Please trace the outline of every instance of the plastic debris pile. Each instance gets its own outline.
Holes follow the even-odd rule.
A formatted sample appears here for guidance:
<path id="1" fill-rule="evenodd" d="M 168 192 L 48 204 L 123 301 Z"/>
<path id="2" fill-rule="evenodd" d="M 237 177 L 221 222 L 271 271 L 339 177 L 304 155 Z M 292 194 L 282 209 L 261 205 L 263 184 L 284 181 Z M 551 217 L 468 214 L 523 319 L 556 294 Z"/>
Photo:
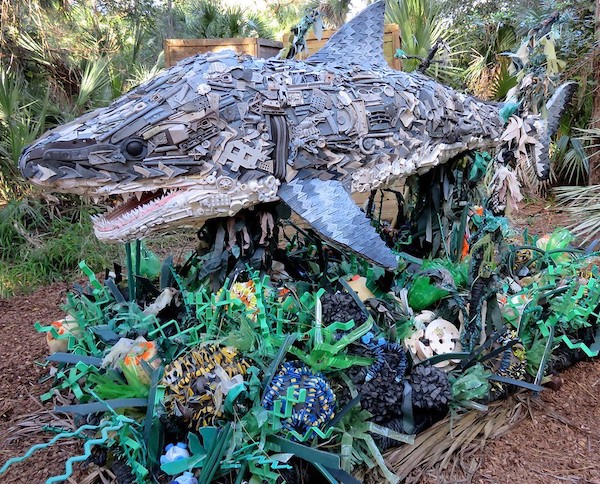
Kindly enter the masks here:
<path id="1" fill-rule="evenodd" d="M 85 439 L 84 454 L 68 459 L 65 474 L 48 480 L 56 483 L 71 476 L 74 463 L 92 459 L 102 448 L 105 465 L 120 468 L 119 482 L 148 482 L 153 479 L 183 483 L 229 481 L 273 482 L 322 475 L 332 482 L 355 482 L 352 473 L 361 465 L 376 467 L 389 482 L 399 481 L 386 467 L 382 452 L 392 446 L 411 445 L 415 435 L 450 413 L 484 410 L 487 403 L 521 387 L 540 392 L 548 375 L 583 355 L 596 356 L 600 348 L 596 309 L 600 301 L 597 254 L 570 247 L 572 235 L 562 228 L 545 237 L 517 240 L 505 220 L 470 206 L 466 222 L 457 228 L 469 231 L 469 250 L 426 261 L 399 250 L 399 270 L 392 275 L 353 256 L 331 250 L 325 275 L 310 259 L 320 257 L 310 239 L 299 236 L 288 239 L 286 271 L 295 263 L 311 268 L 300 278 L 267 276 L 251 269 L 231 272 L 219 291 L 212 292 L 210 276 L 202 273 L 203 259 L 196 254 L 179 267 L 169 258 L 162 263 L 144 247 L 130 248 L 128 265 L 137 276 L 127 279 L 118 268 L 101 283 L 83 261 L 80 266 L 90 281 L 67 296 L 65 319 L 36 327 L 46 335 L 55 371 L 53 389 L 41 397 L 44 402 L 62 395 L 56 411 L 86 417 L 86 423 L 74 431 L 55 429 L 56 436 L 38 449 L 75 435 Z M 28 456 L 7 460 L 0 473 Z"/>

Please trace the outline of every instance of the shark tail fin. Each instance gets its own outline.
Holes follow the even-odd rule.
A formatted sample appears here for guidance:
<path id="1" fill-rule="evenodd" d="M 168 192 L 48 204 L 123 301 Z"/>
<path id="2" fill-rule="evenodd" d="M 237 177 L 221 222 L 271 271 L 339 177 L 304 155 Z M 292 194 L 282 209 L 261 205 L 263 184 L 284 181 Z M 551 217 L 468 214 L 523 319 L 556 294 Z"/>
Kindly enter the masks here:
<path id="1" fill-rule="evenodd" d="M 387 66 L 383 52 L 385 0 L 381 0 L 370 5 L 336 32 L 320 50 L 306 59 L 307 62 L 337 64 L 346 65 L 352 63 L 367 66 Z"/>
<path id="2" fill-rule="evenodd" d="M 549 176 L 550 172 L 550 162 L 549 153 L 551 138 L 558 131 L 561 118 L 574 95 L 578 86 L 576 82 L 566 82 L 558 87 L 553 95 L 546 105 L 547 117 L 545 121 L 545 130 L 541 135 L 539 140 L 541 144 L 540 149 L 541 151 L 537 157 L 537 163 L 536 170 L 538 178 L 545 181 Z"/>

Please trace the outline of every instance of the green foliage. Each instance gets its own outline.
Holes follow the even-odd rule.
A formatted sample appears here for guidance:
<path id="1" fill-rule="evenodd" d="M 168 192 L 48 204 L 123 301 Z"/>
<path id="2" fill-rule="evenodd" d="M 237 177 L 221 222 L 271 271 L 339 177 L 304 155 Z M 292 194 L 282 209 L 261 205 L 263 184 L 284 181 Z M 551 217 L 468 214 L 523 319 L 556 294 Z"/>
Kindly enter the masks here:
<path id="1" fill-rule="evenodd" d="M 185 13 L 186 29 L 188 35 L 195 38 L 218 38 L 251 37 L 273 38 L 274 34 L 265 17 L 256 13 L 248 12 L 240 6 L 224 6 L 220 0 L 194 0 L 182 7 Z"/>
<path id="2" fill-rule="evenodd" d="M 85 257 L 91 266 L 100 269 L 104 268 L 115 255 L 115 249 L 98 242 L 93 234 L 89 215 L 90 209 L 71 201 L 69 206 L 63 201 L 61 213 L 57 211 L 59 205 L 54 202 L 44 202 L 34 199 L 13 200 L 0 210 L 0 293 L 2 297 L 18 292 L 27 292 L 42 284 L 62 279 L 76 271 L 80 260 Z"/>
<path id="3" fill-rule="evenodd" d="M 458 44 L 456 36 L 451 36 L 446 24 L 440 13 L 439 5 L 431 0 L 389 0 L 386 12 L 386 22 L 398 24 L 402 37 L 402 49 L 407 58 L 403 60 L 403 70 L 410 72 L 417 69 L 422 59 L 426 58 L 430 50 L 438 40 L 444 41 L 445 45 L 439 52 L 427 73 L 432 76 L 452 83 L 458 76 L 459 70 L 453 63 L 458 53 L 457 48 Z"/>
<path id="4" fill-rule="evenodd" d="M 343 25 L 350 10 L 351 2 L 350 0 L 312 0 L 305 4 L 304 8 L 305 10 L 318 9 L 321 17 L 328 28 L 334 29 L 338 29 Z"/>
<path id="5" fill-rule="evenodd" d="M 22 76 L 9 71 L 0 66 L 0 198 L 6 199 L 22 193 L 24 189 L 24 184 L 17 170 L 18 159 L 22 150 L 41 134 L 44 129 L 49 106 L 48 96 L 42 96 L 40 101 L 27 91 Z"/>
<path id="6" fill-rule="evenodd" d="M 567 134 L 562 134 L 556 141 L 552 155 L 553 169 L 555 174 L 560 182 L 568 184 L 582 185 L 587 182 L 589 171 L 589 162 L 585 150 L 584 140 L 579 137 L 574 137 Z"/>
<path id="7" fill-rule="evenodd" d="M 564 210 L 572 215 L 574 222 L 573 227 L 573 231 L 584 238 L 584 243 L 593 240 L 600 232 L 600 185 L 591 185 L 589 186 L 567 186 L 554 188 L 554 192 L 560 205 L 564 206 Z"/>

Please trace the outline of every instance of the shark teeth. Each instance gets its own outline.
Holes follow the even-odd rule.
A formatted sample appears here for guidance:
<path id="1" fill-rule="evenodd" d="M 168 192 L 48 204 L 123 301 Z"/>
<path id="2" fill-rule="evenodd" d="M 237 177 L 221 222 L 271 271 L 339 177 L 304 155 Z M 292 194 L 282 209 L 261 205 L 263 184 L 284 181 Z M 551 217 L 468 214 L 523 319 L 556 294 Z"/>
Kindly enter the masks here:
<path id="1" fill-rule="evenodd" d="M 141 220 L 155 212 L 171 198 L 186 190 L 179 189 L 134 192 L 122 203 L 109 208 L 103 216 L 93 216 L 92 219 L 97 231 L 104 232 L 120 229 L 126 226 L 141 223 Z"/>

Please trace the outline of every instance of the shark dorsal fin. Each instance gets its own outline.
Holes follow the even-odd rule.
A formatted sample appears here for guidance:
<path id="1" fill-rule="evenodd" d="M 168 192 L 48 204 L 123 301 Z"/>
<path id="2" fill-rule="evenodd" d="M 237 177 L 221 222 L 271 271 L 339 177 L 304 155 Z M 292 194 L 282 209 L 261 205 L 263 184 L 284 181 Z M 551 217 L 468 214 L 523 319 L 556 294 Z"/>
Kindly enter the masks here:
<path id="1" fill-rule="evenodd" d="M 366 8 L 349 22 L 343 25 L 328 41 L 319 51 L 306 59 L 307 62 L 312 62 L 336 64 L 347 64 L 351 63 L 369 66 L 387 66 L 383 53 L 385 0 L 382 0 L 372 4 Z"/>

